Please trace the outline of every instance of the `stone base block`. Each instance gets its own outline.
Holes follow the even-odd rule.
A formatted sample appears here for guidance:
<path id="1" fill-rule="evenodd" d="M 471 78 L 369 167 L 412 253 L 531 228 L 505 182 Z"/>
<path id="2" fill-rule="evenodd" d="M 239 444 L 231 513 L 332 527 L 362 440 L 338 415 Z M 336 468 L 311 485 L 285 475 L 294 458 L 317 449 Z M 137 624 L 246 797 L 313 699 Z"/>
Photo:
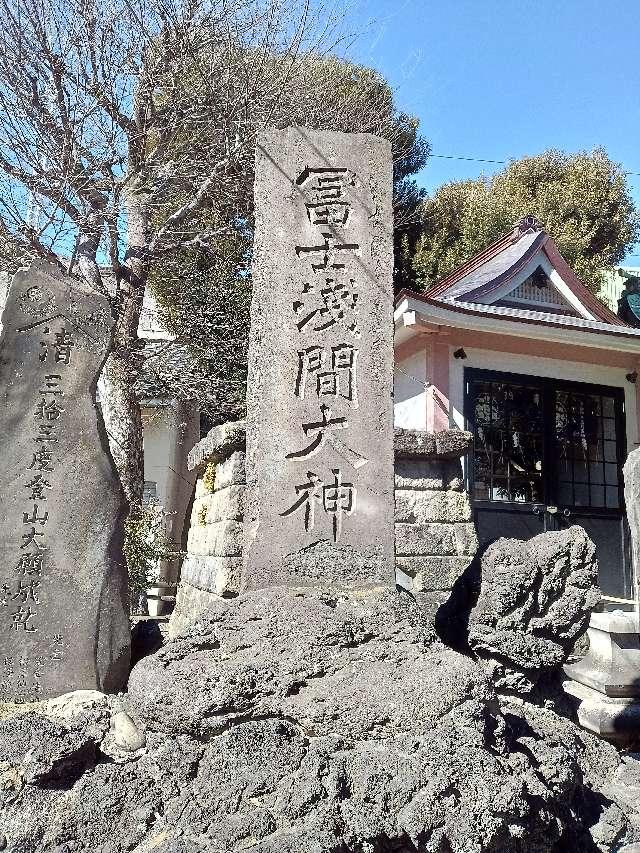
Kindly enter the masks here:
<path id="1" fill-rule="evenodd" d="M 239 451 L 234 453 L 227 459 L 222 462 L 216 467 L 215 476 L 215 487 L 217 491 L 233 485 L 245 485 L 245 453 Z"/>
<path id="2" fill-rule="evenodd" d="M 396 458 L 395 467 L 395 485 L 396 489 L 433 490 L 448 490 L 463 491 L 462 467 L 459 461 L 434 461 L 426 459 L 406 458 Z"/>
<path id="3" fill-rule="evenodd" d="M 217 463 L 229 458 L 233 453 L 244 449 L 246 438 L 245 425 L 244 420 L 222 424 L 213 428 L 201 441 L 197 443 L 188 455 L 188 467 L 190 471 L 210 461 Z"/>
<path id="4" fill-rule="evenodd" d="M 183 564 L 181 575 L 181 583 L 185 582 L 202 590 L 213 592 L 220 597 L 238 594 L 242 567 L 242 557 L 221 557 L 188 555 Z"/>
<path id="5" fill-rule="evenodd" d="M 182 633 L 214 602 L 220 600 L 221 596 L 208 590 L 199 589 L 182 580 L 178 589 L 176 606 L 169 620 L 169 639 L 173 639 Z"/>
<path id="6" fill-rule="evenodd" d="M 614 611 L 602 613 L 592 613 L 588 630 L 589 646 L 587 654 L 575 664 L 565 666 L 565 673 L 573 680 L 610 697 L 640 697 L 640 639 L 636 614 Z"/>
<path id="7" fill-rule="evenodd" d="M 478 545 L 474 524 L 470 522 L 464 523 L 456 524 L 433 523 L 423 524 L 417 524 L 399 523 L 395 525 L 396 554 L 400 556 L 418 556 L 431 555 L 436 556 L 459 555 L 472 555 L 476 552 Z"/>
<path id="8" fill-rule="evenodd" d="M 580 703 L 577 712 L 578 720 L 584 728 L 597 734 L 606 739 L 621 745 L 629 744 L 640 739 L 640 699 L 605 696 L 598 691 L 569 679 L 563 683 L 563 688 L 566 693 L 578 699 Z"/>
<path id="9" fill-rule="evenodd" d="M 223 521 L 242 521 L 244 512 L 244 495 L 246 490 L 246 486 L 231 485 L 224 488 L 216 489 L 207 502 L 206 524 L 211 524 Z"/>
<path id="10" fill-rule="evenodd" d="M 472 518 L 470 504 L 466 493 L 459 492 L 403 489 L 395 489 L 395 523 L 418 523 L 441 522 L 449 523 L 468 522 Z"/>
<path id="11" fill-rule="evenodd" d="M 188 553 L 197 556 L 216 556 L 220 557 L 233 556 L 241 556 L 243 543 L 243 526 L 241 522 L 235 521 L 221 521 L 213 524 L 197 525 L 192 527 L 189 533 L 188 546 Z"/>

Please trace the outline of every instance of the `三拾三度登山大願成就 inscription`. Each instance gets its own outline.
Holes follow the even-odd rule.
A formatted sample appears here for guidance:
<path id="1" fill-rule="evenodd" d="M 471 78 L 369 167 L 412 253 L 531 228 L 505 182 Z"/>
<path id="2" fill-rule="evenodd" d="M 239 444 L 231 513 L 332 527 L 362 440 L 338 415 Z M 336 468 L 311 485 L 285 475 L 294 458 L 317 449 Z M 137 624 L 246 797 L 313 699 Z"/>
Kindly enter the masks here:
<path id="1" fill-rule="evenodd" d="M 0 701 L 29 701 L 76 689 L 107 689 L 124 684 L 129 648 L 125 571 L 121 550 L 123 495 L 101 431 L 95 400 L 95 385 L 109 348 L 113 323 L 107 301 L 83 284 L 40 262 L 15 277 L 8 294 L 0 343 L 0 389 L 11 413 L 0 412 L 0 433 L 7 436 L 9 465 L 0 462 L 0 551 L 8 556 L 0 578 L 0 635 L 4 657 Z"/>
<path id="2" fill-rule="evenodd" d="M 254 283 L 248 389 L 245 587 L 283 583 L 393 584 L 392 360 L 391 217 L 391 164 L 388 145 L 375 138 L 292 129 L 265 132 L 258 145 L 256 176 L 257 228 L 253 269 Z M 351 578 L 344 562 L 348 552 L 354 556 Z"/>

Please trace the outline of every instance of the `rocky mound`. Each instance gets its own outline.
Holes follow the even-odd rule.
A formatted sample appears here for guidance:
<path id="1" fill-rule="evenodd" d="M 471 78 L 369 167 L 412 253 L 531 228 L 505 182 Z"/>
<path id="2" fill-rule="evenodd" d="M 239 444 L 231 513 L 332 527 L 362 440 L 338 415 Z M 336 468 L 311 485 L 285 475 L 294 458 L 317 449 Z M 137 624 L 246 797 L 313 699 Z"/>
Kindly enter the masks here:
<path id="1" fill-rule="evenodd" d="M 482 663 L 442 645 L 419 605 L 407 595 L 384 589 L 349 595 L 271 588 L 215 604 L 198 625 L 134 667 L 125 700 L 78 696 L 29 709 L 0 723 L 0 820 L 6 848 L 21 853 L 85 853 L 225 853 L 248 850 L 265 853 L 541 853 L 616 851 L 640 837 L 615 800 L 624 768 L 614 748 L 582 730 L 551 708 L 522 698 L 499 697 Z"/>

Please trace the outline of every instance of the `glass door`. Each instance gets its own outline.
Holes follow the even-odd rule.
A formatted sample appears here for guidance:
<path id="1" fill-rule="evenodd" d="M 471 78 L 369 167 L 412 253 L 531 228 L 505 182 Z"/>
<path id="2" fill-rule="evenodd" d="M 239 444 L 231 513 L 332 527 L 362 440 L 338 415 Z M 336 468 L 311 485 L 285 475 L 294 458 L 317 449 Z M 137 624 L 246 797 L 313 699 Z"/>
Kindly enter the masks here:
<path id="1" fill-rule="evenodd" d="M 501 536 L 526 539 L 546 530 L 557 530 L 575 523 L 583 526 L 596 545 L 600 569 L 599 582 L 604 595 L 625 600 L 631 596 L 631 578 L 628 536 L 624 512 L 622 470 L 625 455 L 624 396 L 621 389 L 511 374 L 465 369 L 466 421 L 475 438 L 467 474 L 480 543 L 487 543 Z"/>
<path id="2" fill-rule="evenodd" d="M 629 544 L 625 520 L 622 467 L 625 459 L 624 400 L 622 389 L 595 387 L 565 386 L 553 389 L 553 451 L 557 466 L 552 484 L 554 500 L 559 509 L 556 519 L 558 527 L 580 524 L 596 545 L 599 564 L 599 584 L 604 595 L 624 599 L 632 597 Z"/>

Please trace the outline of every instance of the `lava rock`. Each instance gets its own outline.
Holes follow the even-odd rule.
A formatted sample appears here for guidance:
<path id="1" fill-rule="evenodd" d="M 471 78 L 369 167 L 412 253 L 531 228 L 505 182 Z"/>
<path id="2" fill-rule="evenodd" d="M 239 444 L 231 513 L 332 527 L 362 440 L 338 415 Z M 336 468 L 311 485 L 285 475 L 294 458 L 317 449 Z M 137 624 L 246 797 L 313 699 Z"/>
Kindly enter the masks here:
<path id="1" fill-rule="evenodd" d="M 483 662 L 498 689 L 523 693 L 529 693 L 542 673 L 561 666 L 567 659 L 578 637 L 586 631 L 591 611 L 599 601 L 595 547 L 582 528 L 574 526 L 566 530 L 542 534 L 525 542 L 513 539 L 499 539 L 486 550 L 481 561 L 481 586 L 477 604 L 470 613 L 468 638 L 470 647 Z"/>

